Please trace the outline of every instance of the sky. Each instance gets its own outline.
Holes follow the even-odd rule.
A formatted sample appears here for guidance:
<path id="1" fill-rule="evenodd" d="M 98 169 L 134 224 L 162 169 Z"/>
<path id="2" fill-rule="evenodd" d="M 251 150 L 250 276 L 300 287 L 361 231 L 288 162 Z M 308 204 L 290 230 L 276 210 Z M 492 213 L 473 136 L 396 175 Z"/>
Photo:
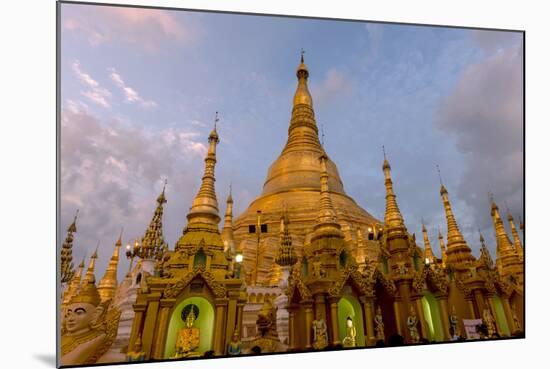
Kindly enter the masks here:
<path id="1" fill-rule="evenodd" d="M 479 228 L 494 257 L 495 245 L 488 192 L 492 193 L 504 217 L 507 207 L 517 220 L 523 213 L 523 38 L 521 33 L 422 26 L 117 7 L 65 3 L 61 5 L 60 92 L 60 200 L 62 241 L 77 209 L 79 213 L 73 251 L 75 266 L 98 246 L 96 277 L 100 279 L 122 228 L 124 244 L 142 237 L 153 215 L 157 198 L 167 178 L 164 235 L 172 249 L 186 225 L 186 214 L 200 186 L 209 131 L 213 128 L 215 112 L 219 111 L 216 189 L 222 215 L 231 182 L 236 216 L 260 193 L 269 167 L 285 145 L 296 83 L 295 73 L 302 47 L 310 74 L 309 81 L 318 126 L 323 131 L 325 150 L 338 167 L 346 191 L 358 204 L 379 219 L 384 217 L 385 193 L 382 165 L 384 145 L 391 167 L 397 200 L 409 231 L 421 235 L 421 221 L 425 223 L 437 256 L 437 229 L 447 232 L 436 165 L 439 165 L 459 225 L 474 255 L 479 255 Z M 119 280 L 126 273 L 129 263 L 124 257 L 119 264 Z"/>

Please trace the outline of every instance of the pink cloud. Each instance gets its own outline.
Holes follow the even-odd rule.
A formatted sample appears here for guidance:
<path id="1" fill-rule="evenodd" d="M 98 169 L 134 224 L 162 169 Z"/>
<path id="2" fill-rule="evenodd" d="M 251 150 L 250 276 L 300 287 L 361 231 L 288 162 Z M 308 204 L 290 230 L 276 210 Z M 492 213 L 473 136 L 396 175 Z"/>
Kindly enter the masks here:
<path id="1" fill-rule="evenodd" d="M 189 31 L 171 14 L 164 10 L 99 6 L 93 7 L 86 6 L 86 11 L 73 11 L 79 8 L 73 8 L 62 22 L 64 31 L 68 31 L 84 37 L 92 47 L 111 42 L 122 42 L 140 46 L 149 52 L 159 51 L 160 43 L 167 40 L 181 42 L 189 39 Z"/>

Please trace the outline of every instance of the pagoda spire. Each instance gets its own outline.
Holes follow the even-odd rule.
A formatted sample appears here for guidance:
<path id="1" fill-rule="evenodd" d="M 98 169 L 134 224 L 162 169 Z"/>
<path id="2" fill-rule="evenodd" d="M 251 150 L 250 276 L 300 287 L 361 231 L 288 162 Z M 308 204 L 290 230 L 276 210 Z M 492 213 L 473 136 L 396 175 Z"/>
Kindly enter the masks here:
<path id="1" fill-rule="evenodd" d="M 481 246 L 480 251 L 480 261 L 485 264 L 488 268 L 492 268 L 493 266 L 493 261 L 491 256 L 487 247 L 486 248 L 485 240 L 480 230 L 479 229 L 480 242 Z"/>
<path id="2" fill-rule="evenodd" d="M 429 240 L 428 233 L 425 227 L 424 222 L 422 222 L 422 229 L 424 244 L 424 260 L 429 262 L 430 264 L 434 264 L 435 260 L 435 257 Z"/>
<path id="3" fill-rule="evenodd" d="M 94 284 L 95 282 L 95 264 L 97 257 L 98 257 L 97 252 L 99 245 L 99 241 L 93 254 L 91 255 L 87 270 L 83 282 L 89 282 L 93 281 Z"/>
<path id="4" fill-rule="evenodd" d="M 447 257 L 447 253 L 445 244 L 444 239 L 438 226 L 438 237 L 441 253 L 441 255 L 442 265 L 444 269 L 446 267 Z"/>
<path id="5" fill-rule="evenodd" d="M 215 191 L 215 165 L 217 161 L 216 158 L 216 147 L 219 142 L 219 137 L 217 132 L 218 112 L 216 112 L 215 123 L 214 128 L 211 132 L 208 138 L 209 146 L 205 161 L 205 168 L 200 189 L 193 202 L 191 209 L 187 216 L 189 223 L 199 223 L 216 225 L 220 222 L 220 218 L 218 210 L 218 204 Z"/>
<path id="6" fill-rule="evenodd" d="M 80 285 L 82 277 L 83 270 L 85 266 L 85 262 L 84 257 L 78 267 L 78 269 L 71 280 L 68 285 L 68 287 L 63 295 L 63 300 L 62 304 L 67 305 L 72 297 L 76 294 Z"/>
<path id="7" fill-rule="evenodd" d="M 523 270 L 523 266 L 519 259 L 518 255 L 514 249 L 507 233 L 504 227 L 503 221 L 500 215 L 498 206 L 491 195 L 491 214 L 493 221 L 495 231 L 497 247 L 497 259 L 496 263 L 499 271 L 504 276 L 517 274 L 521 274 Z"/>
<path id="8" fill-rule="evenodd" d="M 167 182 L 166 178 L 164 184 L 161 194 L 157 197 L 157 206 L 151 221 L 141 241 L 141 247 L 139 248 L 138 257 L 145 259 L 152 259 L 157 257 L 163 253 L 166 245 L 163 235 L 163 225 L 162 221 L 163 215 L 163 206 L 167 202 L 165 192 Z"/>
<path id="9" fill-rule="evenodd" d="M 315 116 L 313 108 L 313 101 L 309 91 L 307 81 L 309 76 L 309 72 L 304 60 L 304 52 L 302 49 L 300 63 L 296 71 L 298 82 L 295 94 L 293 100 L 293 104 L 289 129 L 289 136 L 285 147 L 283 150 L 283 154 L 289 151 L 306 149 L 320 153 L 324 152 L 321 146 L 318 135 L 318 128 L 315 120 Z"/>
<path id="10" fill-rule="evenodd" d="M 449 199 L 448 192 L 444 185 L 440 175 L 439 166 L 437 166 L 441 186 L 440 193 L 443 202 L 447 223 L 447 262 L 450 264 L 454 264 L 464 262 L 473 262 L 475 259 L 471 253 L 471 249 L 467 244 L 459 228 L 452 210 L 452 207 Z"/>
<path id="11" fill-rule="evenodd" d="M 226 210 L 224 218 L 224 223 L 222 231 L 222 239 L 224 242 L 225 249 L 230 248 L 232 252 L 233 250 L 234 237 L 233 232 L 233 207 L 232 190 L 232 186 L 230 183 L 229 193 L 226 202 Z"/>
<path id="12" fill-rule="evenodd" d="M 73 242 L 73 233 L 76 233 L 77 229 L 76 226 L 76 222 L 78 215 L 79 210 L 77 209 L 73 221 L 67 230 L 67 235 L 65 240 L 62 246 L 61 253 L 61 283 L 66 283 L 70 282 L 74 275 L 74 269 L 72 252 Z"/>
<path id="13" fill-rule="evenodd" d="M 332 225 L 340 230 L 340 226 L 336 220 L 336 214 L 334 209 L 329 191 L 329 186 L 328 181 L 329 177 L 328 175 L 326 163 L 329 158 L 324 153 L 320 158 L 320 166 L 321 170 L 320 175 L 321 187 L 320 196 L 321 194 L 320 204 L 320 208 L 319 213 L 317 219 L 319 225 L 324 225 L 328 224 Z"/>
<path id="14" fill-rule="evenodd" d="M 289 221 L 288 214 L 285 208 L 281 217 L 281 235 L 280 244 L 277 255 L 274 261 L 279 265 L 283 267 L 287 266 L 289 267 L 297 263 L 297 256 L 293 247 L 288 225 L 289 225 Z"/>
<path id="15" fill-rule="evenodd" d="M 407 232 L 402 215 L 400 211 L 396 200 L 396 196 L 393 189 L 393 185 L 391 177 L 391 167 L 387 159 L 384 146 L 383 149 L 384 155 L 383 170 L 385 179 L 386 197 L 386 207 L 384 221 L 387 234 L 392 237 L 396 236 L 405 237 L 407 236 Z"/>
<path id="16" fill-rule="evenodd" d="M 117 279 L 117 273 L 119 258 L 119 254 L 122 243 L 121 239 L 122 235 L 122 229 L 117 241 L 112 255 L 103 277 L 99 283 L 98 288 L 97 288 L 102 301 L 110 300 L 114 297 L 116 289 L 118 284 Z"/>
<path id="17" fill-rule="evenodd" d="M 513 245 L 516 252 L 521 261 L 523 261 L 523 247 L 517 230 L 515 224 L 513 217 L 509 210 L 507 210 L 507 217 L 511 231 L 513 238 Z"/>

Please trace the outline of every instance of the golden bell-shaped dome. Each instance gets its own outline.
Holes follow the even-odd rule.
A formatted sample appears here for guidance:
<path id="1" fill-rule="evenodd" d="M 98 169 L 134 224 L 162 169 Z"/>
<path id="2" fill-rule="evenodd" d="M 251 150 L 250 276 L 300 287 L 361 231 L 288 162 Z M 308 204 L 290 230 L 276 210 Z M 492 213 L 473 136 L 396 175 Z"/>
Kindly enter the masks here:
<path id="1" fill-rule="evenodd" d="M 326 155 L 325 165 L 328 176 L 328 188 L 336 214 L 337 222 L 353 228 L 365 228 L 381 222 L 357 205 L 354 200 L 345 193 L 343 184 L 335 164 L 328 157 L 319 140 L 312 99 L 307 87 L 309 72 L 302 58 L 297 70 L 298 84 L 294 97 L 287 142 L 280 155 L 269 168 L 261 195 L 251 202 L 247 209 L 234 221 L 234 232 L 235 242 L 238 248 L 257 239 L 249 234 L 249 226 L 256 224 L 258 211 L 261 212 L 262 222 L 272 224 L 263 238 L 273 237 L 274 244 L 279 244 L 278 224 L 283 210 L 287 204 L 289 214 L 292 219 L 292 234 L 300 241 L 295 245 L 300 248 L 306 234 L 312 231 L 319 215 L 321 185 L 320 181 L 321 165 L 319 158 Z M 259 267 L 268 270 L 271 266 L 263 264 Z M 278 247 L 267 252 L 273 251 L 275 257 Z M 245 250 L 245 264 L 249 260 Z"/>

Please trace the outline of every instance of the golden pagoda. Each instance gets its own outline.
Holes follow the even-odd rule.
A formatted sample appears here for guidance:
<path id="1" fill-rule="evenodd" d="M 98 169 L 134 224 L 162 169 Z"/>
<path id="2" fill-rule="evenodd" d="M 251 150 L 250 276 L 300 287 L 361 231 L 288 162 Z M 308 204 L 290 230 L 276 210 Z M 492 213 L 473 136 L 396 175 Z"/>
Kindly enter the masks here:
<path id="1" fill-rule="evenodd" d="M 346 237 L 355 239 L 357 230 L 370 236 L 367 242 L 371 257 L 377 258 L 378 245 L 374 238 L 374 232 L 381 228 L 382 223 L 363 209 L 350 197 L 345 192 L 336 164 L 326 154 L 319 140 L 312 99 L 307 84 L 309 73 L 302 54 L 301 60 L 296 72 L 298 83 L 294 97 L 286 145 L 279 156 L 269 168 L 262 192 L 234 222 L 234 238 L 237 249 L 244 252 L 244 268 L 248 273 L 247 282 L 252 284 L 277 285 L 280 275 L 274 272 L 275 258 L 277 253 L 279 234 L 279 223 L 284 204 L 288 204 L 287 209 L 288 215 L 291 220 L 290 231 L 294 238 L 294 246 L 298 255 L 302 254 L 302 249 L 309 241 L 305 236 L 313 230 L 319 210 L 319 197 L 320 185 L 319 181 L 320 165 L 319 158 L 322 154 L 327 156 L 326 163 L 330 192 L 339 223 L 348 233 Z M 261 232 L 259 246 L 255 231 L 251 231 L 251 227 L 256 225 L 258 217 L 260 211 L 265 233 Z M 358 262 L 364 265 L 364 255 Z"/>
<path id="2" fill-rule="evenodd" d="M 122 242 L 121 239 L 122 231 L 117 241 L 112 255 L 103 277 L 100 281 L 97 289 L 102 301 L 112 300 L 115 295 L 118 284 L 117 279 L 117 273 L 119 258 L 119 253 Z"/>
<path id="3" fill-rule="evenodd" d="M 454 215 L 449 193 L 440 178 L 440 192 L 447 228 L 446 239 L 437 227 L 441 258 L 436 257 L 425 225 L 422 220 L 423 248 L 416 244 L 416 236 L 408 231 L 398 204 L 389 162 L 384 149 L 382 169 L 385 192 L 385 210 L 383 222 L 373 217 L 346 194 L 336 166 L 319 142 L 312 98 L 307 85 L 309 72 L 302 55 L 296 74 L 298 79 L 285 148 L 269 168 L 262 193 L 234 220 L 232 190 L 230 186 L 222 228 L 215 186 L 216 151 L 219 140 L 216 124 L 210 134 L 201 184 L 187 215 L 187 223 L 172 250 L 164 240 L 162 220 L 166 184 L 157 200 L 157 207 L 139 247 L 133 251 L 140 259 L 138 265 L 117 288 L 116 274 L 121 241 L 119 237 L 105 273 L 97 289 L 103 305 L 126 290 L 128 295 L 118 297 L 133 314 L 123 319 L 124 346 L 125 357 L 147 360 L 175 359 L 205 355 L 223 356 L 237 352 L 247 354 L 258 348 L 265 352 L 320 350 L 325 348 L 360 347 L 390 344 L 397 336 L 406 344 L 447 341 L 466 333 L 464 320 L 477 319 L 494 322 L 494 337 L 521 335 L 523 330 L 523 247 L 512 217 L 508 214 L 513 243 L 506 232 L 496 203 L 492 200 L 491 209 L 497 247 L 495 264 L 480 231 L 480 257 L 474 257 Z M 96 248 L 83 277 L 84 260 L 70 279 L 62 301 L 69 303 L 83 286 L 95 285 Z M 71 270 L 69 252 L 75 227 L 71 225 L 62 257 Z"/>
<path id="4" fill-rule="evenodd" d="M 162 274 L 145 276 L 146 287 L 140 290 L 134 305 L 135 317 L 133 321 L 128 351 L 135 351 L 137 338 L 141 337 L 141 351 L 146 359 L 165 359 L 181 357 L 175 343 L 190 340 L 185 335 L 191 332 L 194 340 L 200 339 L 198 346 L 192 355 L 200 355 L 211 350 L 216 355 L 225 355 L 226 346 L 235 331 L 241 332 L 242 311 L 246 297 L 242 279 L 229 275 L 230 265 L 236 261 L 227 258 L 218 226 L 220 219 L 215 189 L 215 181 L 216 147 L 219 142 L 219 137 L 215 126 L 208 139 L 209 146 L 205 161 L 205 167 L 200 188 L 187 215 L 188 222 L 168 259 L 164 264 Z M 185 326 L 189 311 L 193 311 L 194 316 L 192 330 Z"/>

